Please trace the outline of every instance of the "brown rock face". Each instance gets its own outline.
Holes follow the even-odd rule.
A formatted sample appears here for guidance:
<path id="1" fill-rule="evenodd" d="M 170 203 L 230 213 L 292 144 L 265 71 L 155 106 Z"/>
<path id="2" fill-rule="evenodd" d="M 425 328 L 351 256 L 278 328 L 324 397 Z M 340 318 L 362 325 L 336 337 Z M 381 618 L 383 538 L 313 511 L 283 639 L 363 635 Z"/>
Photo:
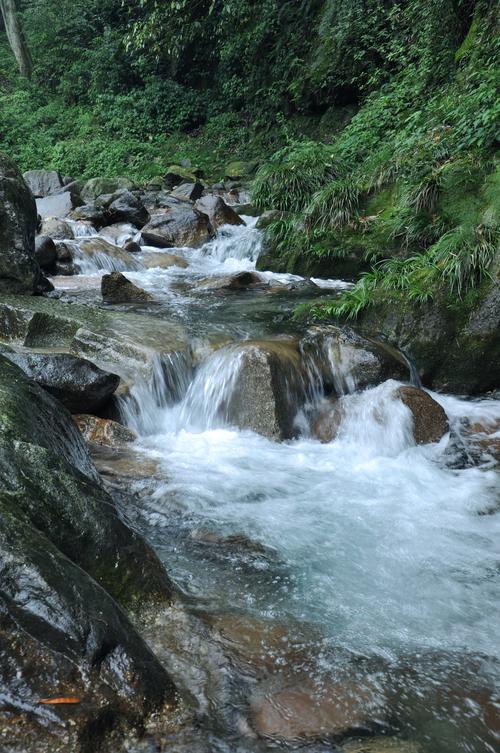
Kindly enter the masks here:
<path id="1" fill-rule="evenodd" d="M 73 417 L 86 441 L 90 443 L 115 447 L 135 440 L 136 436 L 133 431 L 112 420 L 100 418 L 87 414 L 80 414 Z"/>
<path id="2" fill-rule="evenodd" d="M 415 387 L 409 386 L 399 387 L 396 393 L 397 397 L 409 408 L 413 416 L 413 432 L 415 440 L 418 444 L 424 444 L 438 442 L 449 430 L 449 426 L 448 419 L 444 410 L 434 399 L 424 391 Z"/>
<path id="3" fill-rule="evenodd" d="M 154 300 L 151 295 L 128 280 L 125 276 L 118 272 L 114 272 L 103 276 L 101 286 L 102 297 L 104 302 L 113 304 L 120 303 L 137 303 L 146 302 Z"/>
<path id="4" fill-rule="evenodd" d="M 263 696 L 254 698 L 251 702 L 252 723 L 255 730 L 259 735 L 289 740 L 306 739 L 321 739 L 328 736 L 339 738 L 358 730 L 370 730 L 380 721 L 380 702 L 373 688 L 341 681 L 317 687 L 307 678 L 302 683 L 270 692 Z"/>
<path id="5" fill-rule="evenodd" d="M 319 406 L 316 414 L 313 418 L 311 424 L 311 432 L 314 438 L 318 439 L 323 443 L 328 443 L 334 440 L 338 433 L 344 415 L 344 411 L 339 401 L 335 399 L 325 399 Z"/>
<path id="6" fill-rule="evenodd" d="M 195 205 L 196 209 L 208 216 L 214 230 L 226 224 L 235 225 L 245 225 L 245 223 L 239 215 L 229 206 L 225 202 L 220 196 L 208 195 L 199 199 Z"/>

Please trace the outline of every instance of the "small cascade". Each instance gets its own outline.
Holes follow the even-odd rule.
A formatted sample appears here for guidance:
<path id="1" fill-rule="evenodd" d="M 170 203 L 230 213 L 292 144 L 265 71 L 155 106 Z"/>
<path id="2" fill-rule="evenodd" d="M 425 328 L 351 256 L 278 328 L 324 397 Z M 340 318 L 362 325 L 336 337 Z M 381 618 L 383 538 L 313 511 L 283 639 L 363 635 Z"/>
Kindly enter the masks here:
<path id="1" fill-rule="evenodd" d="M 68 242 L 73 254 L 74 263 L 78 266 L 81 275 L 95 274 L 100 272 L 129 271 L 142 271 L 144 268 L 143 264 L 131 254 L 98 237 L 86 237 L 79 241 Z"/>
<path id="2" fill-rule="evenodd" d="M 215 238 L 201 249 L 202 256 L 210 258 L 216 262 L 223 263 L 229 260 L 246 261 L 255 264 L 261 251 L 262 243 L 262 236 L 261 232 L 255 229 L 255 218 L 246 218 L 249 223 L 245 226 L 226 225 L 220 228 Z"/>
<path id="3" fill-rule="evenodd" d="M 65 221 L 72 227 L 74 238 L 84 238 L 89 237 L 96 236 L 97 232 L 95 228 L 90 222 L 86 221 L 81 221 L 66 219 Z"/>
<path id="4" fill-rule="evenodd" d="M 128 395 L 120 398 L 120 412 L 125 424 L 141 435 L 148 435 L 153 434 L 161 429 L 161 421 L 165 408 L 181 401 L 187 392 L 192 376 L 192 366 L 190 357 L 183 353 L 166 353 L 160 355 L 156 353 L 152 362 L 150 379 L 142 378 L 133 385 Z"/>
<path id="5" fill-rule="evenodd" d="M 243 351 L 228 347 L 217 351 L 202 364 L 190 385 L 181 404 L 177 406 L 174 415 L 167 417 L 167 422 L 171 417 L 174 421 L 174 426 L 169 428 L 198 430 L 207 430 L 224 426 L 229 423 L 229 417 L 228 410 L 230 401 L 236 386 L 243 358 Z"/>

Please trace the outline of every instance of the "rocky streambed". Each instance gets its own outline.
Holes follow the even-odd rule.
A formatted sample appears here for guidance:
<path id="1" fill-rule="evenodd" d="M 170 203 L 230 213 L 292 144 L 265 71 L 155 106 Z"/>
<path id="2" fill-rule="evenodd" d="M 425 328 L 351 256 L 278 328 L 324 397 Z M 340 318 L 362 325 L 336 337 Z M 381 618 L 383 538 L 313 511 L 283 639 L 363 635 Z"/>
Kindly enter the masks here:
<path id="1" fill-rule="evenodd" d="M 498 578 L 500 398 L 492 392 L 469 399 L 421 388 L 418 365 L 388 343 L 345 327 L 304 325 L 291 317 L 298 303 L 338 294 L 350 281 L 309 279 L 255 270 L 263 242 L 244 187 L 232 181 L 209 189 L 192 176 L 170 170 L 162 184 L 139 188 L 126 179 L 96 179 L 83 185 L 47 171 L 32 171 L 23 178 L 3 156 L 0 173 L 0 629 L 0 749 L 7 751 L 176 751 L 183 752 L 301 750 L 313 753 L 481 753 L 495 750 L 499 740 L 499 582 Z"/>

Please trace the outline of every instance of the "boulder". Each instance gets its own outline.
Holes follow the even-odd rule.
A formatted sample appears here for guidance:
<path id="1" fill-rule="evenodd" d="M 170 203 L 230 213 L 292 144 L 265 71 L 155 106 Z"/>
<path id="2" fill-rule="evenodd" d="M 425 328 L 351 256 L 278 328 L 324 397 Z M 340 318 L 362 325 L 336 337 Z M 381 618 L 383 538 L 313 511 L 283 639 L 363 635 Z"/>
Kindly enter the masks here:
<path id="1" fill-rule="evenodd" d="M 311 372 L 316 375 L 319 387 L 327 393 L 333 393 L 339 396 L 376 385 L 388 379 L 409 380 L 409 368 L 404 358 L 399 352 L 383 343 L 365 339 L 350 329 L 327 325 L 311 328 L 301 343 L 301 350 Z"/>
<path id="2" fill-rule="evenodd" d="M 44 198 L 56 194 L 61 188 L 63 184 L 62 178 L 58 172 L 53 170 L 30 170 L 23 174 L 24 180 L 30 189 L 35 198 Z"/>
<path id="3" fill-rule="evenodd" d="M 345 414 L 341 402 L 334 398 L 330 398 L 320 402 L 311 421 L 311 435 L 323 443 L 328 443 L 332 441 L 336 438 Z"/>
<path id="4" fill-rule="evenodd" d="M 79 221 L 86 221 L 91 223 L 94 227 L 99 228 L 105 225 L 108 221 L 108 215 L 105 207 L 102 206 L 95 203 L 88 203 L 74 209 L 71 213 L 71 219 Z"/>
<path id="5" fill-rule="evenodd" d="M 403 386 L 396 390 L 396 397 L 402 401 L 411 411 L 413 419 L 413 432 L 415 440 L 417 444 L 424 444 L 438 442 L 449 430 L 449 424 L 447 416 L 442 406 L 438 403 L 427 393 L 423 390 L 412 386 Z"/>
<path id="6" fill-rule="evenodd" d="M 154 204 L 155 208 L 164 209 L 170 209 L 181 206 L 185 203 L 181 199 L 177 198 L 170 193 L 165 191 L 160 191 L 155 197 Z"/>
<path id="7" fill-rule="evenodd" d="M 135 285 L 119 272 L 113 272 L 102 277 L 101 288 L 102 297 L 104 302 L 112 304 L 127 303 L 141 303 L 155 300 L 150 294 Z"/>
<path id="8" fill-rule="evenodd" d="M 63 241 L 59 241 L 55 243 L 57 261 L 62 262 L 70 262 L 73 260 L 74 252 L 70 244 Z M 44 237 L 43 235 L 39 237 Z"/>
<path id="9" fill-rule="evenodd" d="M 118 376 L 102 370 L 89 361 L 69 354 L 43 354 L 20 352 L 10 350 L 3 355 L 23 370 L 25 374 L 59 400 L 71 413 L 89 413 L 97 411 L 107 403 L 118 387 L 120 380 Z"/>
<path id="10" fill-rule="evenodd" d="M 284 213 L 278 210 L 267 210 L 261 214 L 256 224 L 256 229 L 263 230 L 270 226 L 272 223 L 283 218 L 285 215 Z"/>
<path id="11" fill-rule="evenodd" d="M 131 240 L 129 240 L 125 242 L 123 246 L 123 250 L 127 253 L 141 253 L 142 249 L 140 245 L 137 241 Z"/>
<path id="12" fill-rule="evenodd" d="M 160 268 L 164 269 L 172 267 L 187 268 L 189 265 L 187 261 L 181 256 L 165 252 L 147 252 L 143 251 L 141 257 L 141 261 L 146 268 Z"/>
<path id="13" fill-rule="evenodd" d="M 127 443 L 132 442 L 136 439 L 135 433 L 129 429 L 113 420 L 100 418 L 93 415 L 84 414 L 74 415 L 74 419 L 84 438 L 88 443 L 113 447 L 121 446 Z"/>
<path id="14" fill-rule="evenodd" d="M 74 234 L 72 226 L 67 222 L 62 219 L 58 219 L 54 217 L 49 218 L 44 218 L 40 231 L 40 235 L 48 236 L 54 240 L 63 240 L 74 239 Z"/>
<path id="15" fill-rule="evenodd" d="M 245 179 L 252 178 L 258 167 L 258 163 L 253 161 L 235 161 L 228 164 L 225 169 L 225 178 L 232 180 Z"/>
<path id="16" fill-rule="evenodd" d="M 210 229 L 208 217 L 187 204 L 181 204 L 162 213 L 152 216 L 150 221 L 142 230 L 143 241 L 147 244 L 162 248 L 175 247 L 200 247 L 210 240 Z"/>
<path id="17" fill-rule="evenodd" d="M 253 272 L 241 272 L 236 275 L 212 278 L 202 280 L 197 283 L 196 287 L 205 290 L 237 291 L 246 290 L 253 288 L 260 288 L 268 286 L 268 282 L 258 274 Z"/>
<path id="18" fill-rule="evenodd" d="M 65 191 L 60 193 L 36 200 L 36 204 L 38 213 L 42 218 L 51 217 L 56 217 L 60 218 L 68 216 L 74 208 L 79 206 L 83 203 L 79 195 L 69 191 Z"/>
<path id="19" fill-rule="evenodd" d="M 242 219 L 232 208 L 227 205 L 221 197 L 211 195 L 207 195 L 197 200 L 195 204 L 196 209 L 202 212 L 208 216 L 211 226 L 215 230 L 222 226 L 227 224 L 232 225 L 246 225 Z"/>
<path id="20" fill-rule="evenodd" d="M 0 151 L 0 294 L 7 292 L 20 293 L 33 293 L 40 274 L 39 266 L 35 258 L 35 248 L 34 241 L 37 224 L 37 215 L 35 201 L 21 174 L 14 163 Z"/>
<path id="21" fill-rule="evenodd" d="M 184 182 L 190 182 L 195 183 L 197 178 L 204 176 L 201 171 L 196 169 L 186 168 L 180 165 L 171 165 L 168 169 L 162 180 L 163 184 L 168 191 Z"/>
<path id="22" fill-rule="evenodd" d="M 35 257 L 42 269 L 47 270 L 51 270 L 58 257 L 58 253 L 56 245 L 52 239 L 47 236 L 37 236 L 35 240 Z"/>
<path id="23" fill-rule="evenodd" d="M 223 396 L 223 417 L 227 423 L 252 431 L 274 440 L 286 440 L 297 436 L 298 431 L 294 421 L 299 409 L 305 401 L 306 385 L 299 352 L 296 342 L 287 340 L 277 341 L 249 341 L 229 346 L 218 351 L 211 357 L 222 361 L 233 358 L 235 373 L 234 383 L 229 394 Z"/>
<path id="24" fill-rule="evenodd" d="M 125 222 L 130 223 L 141 229 L 149 220 L 149 214 L 140 200 L 129 191 L 125 190 L 119 192 L 113 196 L 107 207 L 108 218 L 111 223 L 116 223 Z"/>
<path id="25" fill-rule="evenodd" d="M 99 177 L 88 180 L 84 185 L 81 191 L 81 196 L 85 203 L 92 203 L 97 197 L 108 194 L 111 195 L 121 189 L 133 190 L 137 187 L 135 183 L 128 178 L 123 176 L 112 178 L 107 178 Z"/>
<path id="26" fill-rule="evenodd" d="M 172 197 L 182 200 L 190 201 L 194 201 L 198 200 L 202 196 L 204 188 L 201 183 L 196 182 L 194 183 L 182 183 L 172 190 Z"/>
<path id="27" fill-rule="evenodd" d="M 139 230 L 129 223 L 123 222 L 119 223 L 115 223 L 104 227 L 100 230 L 100 236 L 114 244 L 123 247 L 128 242 L 133 240 Z"/>

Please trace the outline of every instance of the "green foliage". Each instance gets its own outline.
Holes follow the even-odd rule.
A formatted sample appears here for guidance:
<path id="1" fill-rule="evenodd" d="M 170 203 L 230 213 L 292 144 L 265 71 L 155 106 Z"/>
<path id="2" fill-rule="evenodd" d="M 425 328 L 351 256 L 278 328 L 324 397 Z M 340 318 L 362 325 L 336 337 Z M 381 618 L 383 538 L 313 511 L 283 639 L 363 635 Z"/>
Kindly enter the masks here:
<path id="1" fill-rule="evenodd" d="M 353 222 L 357 216 L 362 190 L 351 175 L 346 178 L 339 179 L 329 183 L 315 193 L 305 211 L 306 225 L 310 228 L 316 228 L 321 230 L 334 229 L 340 229 Z"/>

